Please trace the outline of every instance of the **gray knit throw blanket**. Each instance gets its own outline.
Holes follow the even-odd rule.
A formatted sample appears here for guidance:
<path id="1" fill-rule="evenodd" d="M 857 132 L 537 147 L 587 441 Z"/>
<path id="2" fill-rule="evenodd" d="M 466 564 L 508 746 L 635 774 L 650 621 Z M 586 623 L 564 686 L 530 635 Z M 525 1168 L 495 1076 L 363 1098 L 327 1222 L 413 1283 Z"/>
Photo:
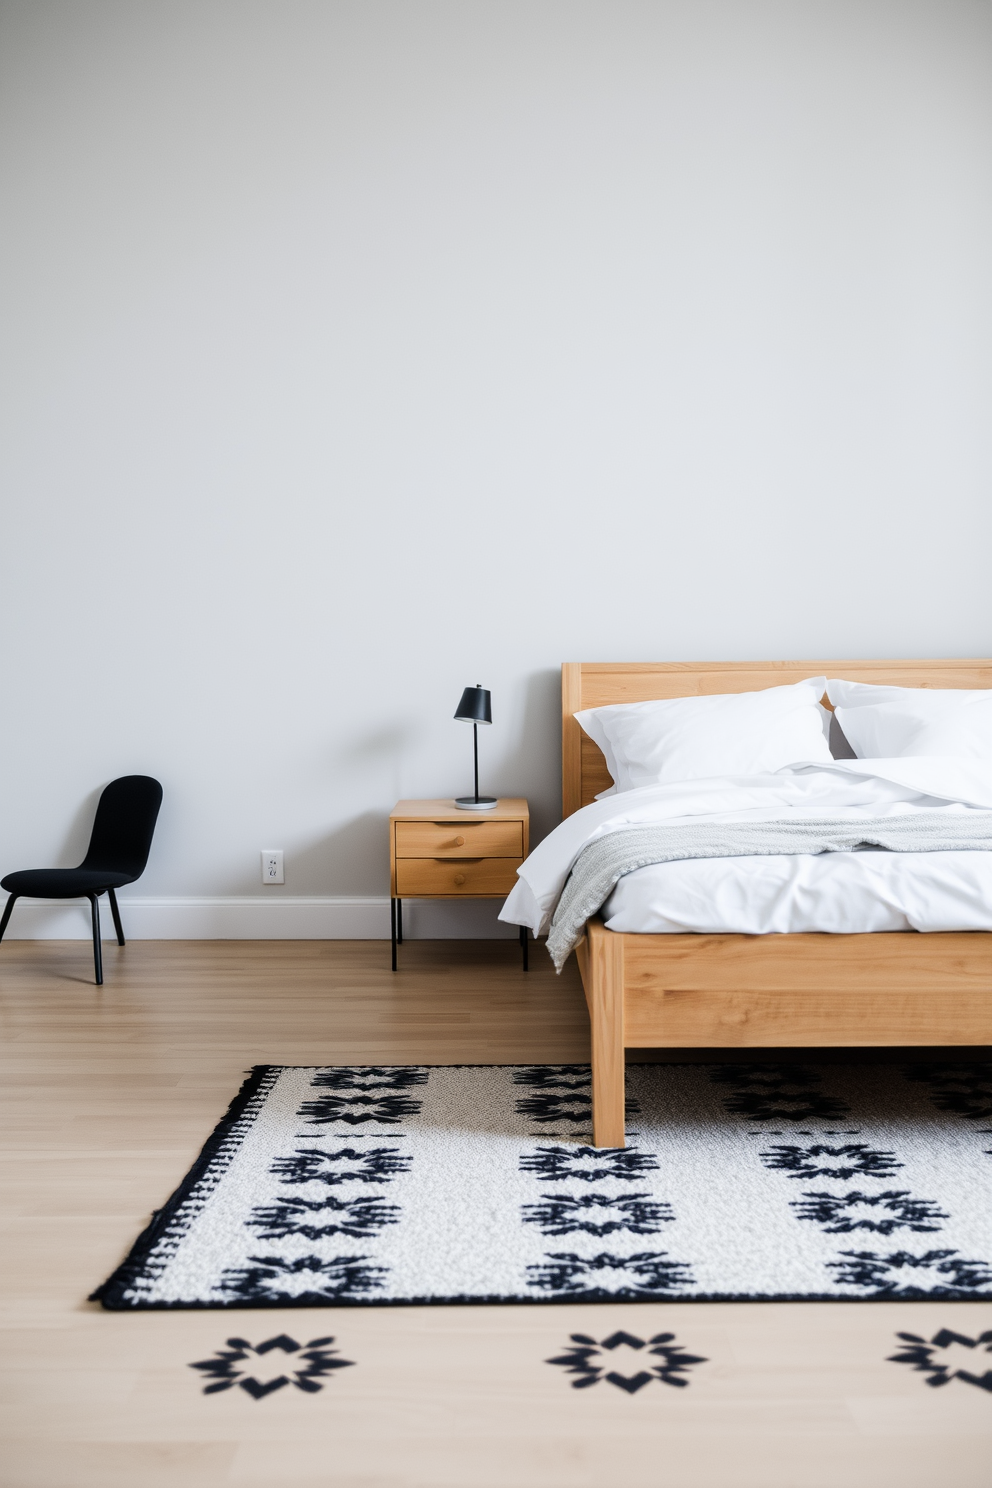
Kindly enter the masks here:
<path id="1" fill-rule="evenodd" d="M 647 865 L 691 858 L 813 854 L 852 851 L 863 846 L 907 853 L 992 849 L 992 812 L 932 810 L 875 818 L 827 818 L 715 824 L 704 821 L 654 824 L 621 829 L 590 842 L 578 855 L 555 910 L 547 946 L 558 972 L 581 937 L 586 921 L 599 910 L 621 877 Z"/>

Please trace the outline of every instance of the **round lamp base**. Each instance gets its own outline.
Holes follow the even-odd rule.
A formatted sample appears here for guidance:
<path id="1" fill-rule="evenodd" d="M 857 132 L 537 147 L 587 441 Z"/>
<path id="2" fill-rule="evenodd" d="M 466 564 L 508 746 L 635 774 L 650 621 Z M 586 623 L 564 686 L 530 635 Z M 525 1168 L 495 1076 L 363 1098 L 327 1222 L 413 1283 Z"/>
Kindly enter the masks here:
<path id="1" fill-rule="evenodd" d="M 459 809 L 481 811 L 495 808 L 498 804 L 498 798 L 484 797 L 477 798 L 471 797 L 457 798 L 454 803 Z"/>

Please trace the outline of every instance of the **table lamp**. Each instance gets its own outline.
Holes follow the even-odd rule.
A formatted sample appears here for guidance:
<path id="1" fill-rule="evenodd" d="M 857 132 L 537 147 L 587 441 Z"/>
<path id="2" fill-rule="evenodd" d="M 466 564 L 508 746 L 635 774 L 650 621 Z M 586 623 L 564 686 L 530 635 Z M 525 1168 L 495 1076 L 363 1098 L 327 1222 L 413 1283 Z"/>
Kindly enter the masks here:
<path id="1" fill-rule="evenodd" d="M 454 802 L 458 808 L 468 810 L 483 810 L 495 808 L 498 803 L 497 798 L 479 795 L 478 751 L 478 740 L 477 729 L 479 724 L 491 725 L 491 692 L 479 685 L 475 687 L 465 687 L 454 716 L 457 721 L 467 722 L 473 725 L 474 766 L 475 796 L 458 798 Z"/>

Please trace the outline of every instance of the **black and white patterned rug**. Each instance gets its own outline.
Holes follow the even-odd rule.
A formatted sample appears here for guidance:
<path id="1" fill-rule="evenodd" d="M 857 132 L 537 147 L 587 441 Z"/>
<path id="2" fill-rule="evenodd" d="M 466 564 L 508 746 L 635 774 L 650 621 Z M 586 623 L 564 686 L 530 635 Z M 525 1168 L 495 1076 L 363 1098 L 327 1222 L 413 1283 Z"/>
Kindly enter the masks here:
<path id="1" fill-rule="evenodd" d="M 635 1065 L 628 1068 L 628 1146 L 618 1151 L 590 1145 L 588 1066 L 256 1067 L 180 1188 L 94 1298 L 110 1309 L 703 1299 L 992 1298 L 992 1065 Z"/>

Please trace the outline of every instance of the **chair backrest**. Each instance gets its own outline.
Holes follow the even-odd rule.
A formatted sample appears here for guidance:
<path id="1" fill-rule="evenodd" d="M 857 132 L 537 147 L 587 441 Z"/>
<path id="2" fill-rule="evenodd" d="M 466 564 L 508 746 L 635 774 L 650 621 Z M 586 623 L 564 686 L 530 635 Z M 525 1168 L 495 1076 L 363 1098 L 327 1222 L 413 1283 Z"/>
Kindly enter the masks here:
<path id="1" fill-rule="evenodd" d="M 127 874 L 133 879 L 138 878 L 145 868 L 163 795 L 162 785 L 154 778 L 142 775 L 129 775 L 110 782 L 103 791 L 98 804 L 88 851 L 79 867 Z"/>

